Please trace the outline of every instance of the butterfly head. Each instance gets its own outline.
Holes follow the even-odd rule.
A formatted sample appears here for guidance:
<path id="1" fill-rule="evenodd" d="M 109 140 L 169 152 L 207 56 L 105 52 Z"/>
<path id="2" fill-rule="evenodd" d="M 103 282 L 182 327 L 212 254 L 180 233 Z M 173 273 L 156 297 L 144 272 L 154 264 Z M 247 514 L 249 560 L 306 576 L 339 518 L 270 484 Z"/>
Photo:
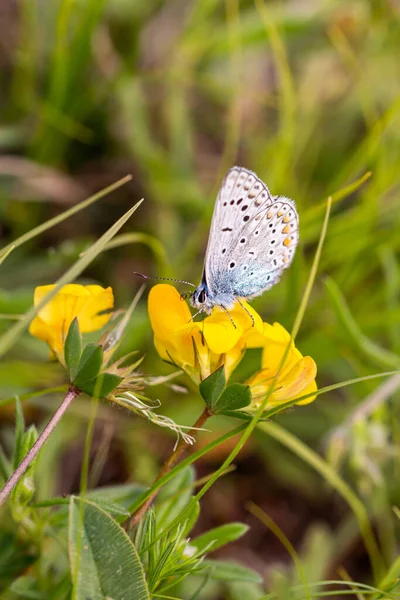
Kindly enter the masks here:
<path id="1" fill-rule="evenodd" d="M 210 297 L 211 295 L 207 285 L 204 279 L 201 283 L 192 294 L 190 298 L 190 302 L 193 307 L 199 311 L 203 311 L 209 314 L 211 313 L 212 309 L 215 305 L 215 301 Z"/>
<path id="2" fill-rule="evenodd" d="M 195 308 L 199 310 L 206 310 L 209 293 L 207 287 L 202 282 L 191 295 L 190 300 L 191 305 Z"/>

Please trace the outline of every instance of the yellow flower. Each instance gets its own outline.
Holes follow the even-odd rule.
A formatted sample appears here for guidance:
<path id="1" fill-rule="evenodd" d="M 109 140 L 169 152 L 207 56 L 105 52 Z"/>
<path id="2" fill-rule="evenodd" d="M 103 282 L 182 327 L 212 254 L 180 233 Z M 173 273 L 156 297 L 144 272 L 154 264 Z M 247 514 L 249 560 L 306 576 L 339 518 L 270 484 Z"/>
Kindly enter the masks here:
<path id="1" fill-rule="evenodd" d="M 245 347 L 243 339 L 245 333 L 253 328 L 253 318 L 255 329 L 261 333 L 264 328 L 260 317 L 247 303 L 243 303 L 246 309 L 242 308 L 238 302 L 228 315 L 223 309 L 215 309 L 212 315 L 199 322 L 192 321 L 192 316 L 188 306 L 182 299 L 177 291 L 172 285 L 160 284 L 153 287 L 150 291 L 148 302 L 149 314 L 154 334 L 154 340 L 155 346 L 161 358 L 182 368 L 192 379 L 197 384 L 221 366 L 225 365 L 225 373 L 227 380 L 242 357 Z"/>
<path id="2" fill-rule="evenodd" d="M 60 289 L 58 293 L 41 309 L 30 325 L 29 332 L 34 336 L 46 342 L 54 353 L 62 360 L 62 352 L 66 336 L 73 319 L 77 316 L 80 329 L 83 333 L 97 330 L 104 326 L 110 318 L 111 314 L 98 314 L 102 312 L 113 308 L 114 302 L 113 293 L 111 287 L 105 289 L 98 285 L 90 285 L 68 284 Z M 54 285 L 38 286 L 34 293 L 34 305 L 37 306 Z"/>
<path id="3" fill-rule="evenodd" d="M 250 386 L 253 398 L 251 408 L 257 408 L 265 397 L 275 376 L 280 368 L 279 374 L 274 384 L 273 391 L 267 400 L 267 407 L 275 406 L 316 391 L 317 387 L 315 380 L 317 368 L 313 359 L 309 356 L 303 357 L 292 341 L 289 333 L 278 323 L 270 325 L 265 322 L 262 333 L 251 331 L 246 337 L 246 348 L 262 347 L 262 369 L 251 377 L 246 383 Z M 298 404 L 306 404 L 312 402 L 317 396 L 313 395 L 298 402 Z M 286 358 L 281 367 L 282 359 L 287 351 Z"/>
<path id="4" fill-rule="evenodd" d="M 262 322 L 261 318 L 247 302 L 237 302 L 229 314 L 221 308 L 216 307 L 211 315 L 199 322 L 194 322 L 188 306 L 173 286 L 165 284 L 158 284 L 151 289 L 148 302 L 149 314 L 154 334 L 154 343 L 159 354 L 163 359 L 180 367 L 198 384 L 223 364 L 225 368 L 226 381 L 243 357 L 246 348 L 262 348 L 262 369 L 251 377 L 246 383 L 251 387 L 252 401 L 249 410 L 255 410 L 266 396 L 272 381 L 280 368 L 279 376 L 274 384 L 274 390 L 268 399 L 267 406 L 274 406 L 316 391 L 316 364 L 310 356 L 303 357 L 292 341 L 289 333 L 278 322 L 273 325 Z M 315 400 L 314 395 L 298 403 L 305 404 Z M 289 344 L 289 349 L 282 368 L 281 363 Z"/>

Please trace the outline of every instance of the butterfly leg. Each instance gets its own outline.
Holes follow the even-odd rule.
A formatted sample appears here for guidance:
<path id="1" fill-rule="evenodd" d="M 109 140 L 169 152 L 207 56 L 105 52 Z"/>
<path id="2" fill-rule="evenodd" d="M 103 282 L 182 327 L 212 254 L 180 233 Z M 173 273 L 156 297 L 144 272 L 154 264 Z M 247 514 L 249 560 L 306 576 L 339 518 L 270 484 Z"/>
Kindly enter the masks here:
<path id="1" fill-rule="evenodd" d="M 255 321 L 254 317 L 246 307 L 241 301 L 240 298 L 237 297 L 237 300 L 240 305 L 243 309 L 250 317 L 252 321 L 252 327 L 256 326 L 255 325 Z"/>
<path id="2" fill-rule="evenodd" d="M 237 328 L 235 323 L 231 315 L 226 307 L 222 305 L 219 306 L 227 313 L 232 324 L 235 329 Z"/>
<path id="3" fill-rule="evenodd" d="M 195 313 L 189 320 L 188 323 L 189 323 L 194 320 L 196 316 L 197 316 L 203 312 L 203 309 L 201 309 Z"/>

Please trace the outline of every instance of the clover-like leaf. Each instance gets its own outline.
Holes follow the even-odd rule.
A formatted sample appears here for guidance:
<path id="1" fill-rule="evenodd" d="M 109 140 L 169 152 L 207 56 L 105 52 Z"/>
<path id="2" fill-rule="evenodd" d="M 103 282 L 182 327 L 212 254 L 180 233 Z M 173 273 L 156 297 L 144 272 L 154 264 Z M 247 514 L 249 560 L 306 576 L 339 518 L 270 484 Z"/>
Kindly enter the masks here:
<path id="1" fill-rule="evenodd" d="M 150 595 L 146 581 L 144 570 L 135 546 L 121 526 L 102 508 L 92 502 L 72 496 L 70 500 L 69 521 L 69 542 L 68 546 L 72 579 L 74 586 L 74 599 L 79 600 L 102 600 L 109 598 L 115 600 L 150 600 Z"/>
<path id="2" fill-rule="evenodd" d="M 103 373 L 98 375 L 98 377 L 82 383 L 79 388 L 82 391 L 86 393 L 91 396 L 98 398 L 104 398 L 108 396 L 121 382 L 123 378 L 117 375 L 108 373 Z"/>
<path id="3" fill-rule="evenodd" d="M 77 374 L 82 352 L 82 339 L 77 318 L 76 316 L 70 325 L 64 346 L 64 356 L 70 381 L 74 380 Z"/>
<path id="4" fill-rule="evenodd" d="M 77 368 L 77 372 L 72 382 L 77 388 L 82 389 L 82 385 L 87 382 L 96 378 L 102 366 L 103 352 L 101 347 L 93 343 L 89 343 L 84 348 Z"/>
<path id="5" fill-rule="evenodd" d="M 213 409 L 214 414 L 219 414 L 228 411 L 235 411 L 244 408 L 250 404 L 251 400 L 251 394 L 250 387 L 246 385 L 238 383 L 235 383 L 230 385 L 226 388 L 218 399 Z"/>
<path id="6" fill-rule="evenodd" d="M 219 399 L 225 388 L 226 384 L 224 366 L 222 366 L 214 372 L 200 383 L 199 390 L 201 395 L 212 412 L 214 412 L 214 409 Z"/>

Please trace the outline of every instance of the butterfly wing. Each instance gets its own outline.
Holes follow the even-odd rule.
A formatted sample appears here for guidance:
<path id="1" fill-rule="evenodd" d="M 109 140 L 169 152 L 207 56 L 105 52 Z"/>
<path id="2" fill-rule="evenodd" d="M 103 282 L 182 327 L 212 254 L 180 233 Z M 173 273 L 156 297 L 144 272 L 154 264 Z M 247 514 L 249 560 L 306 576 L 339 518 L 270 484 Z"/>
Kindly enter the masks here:
<path id="1" fill-rule="evenodd" d="M 290 265 L 298 240 L 298 217 L 293 200 L 283 197 L 272 197 L 267 187 L 254 173 L 243 168 L 235 167 L 230 170 L 225 178 L 218 194 L 214 211 L 204 267 L 206 280 L 211 293 L 217 296 L 223 293 L 246 298 L 260 294 L 278 281 L 282 271 Z"/>

